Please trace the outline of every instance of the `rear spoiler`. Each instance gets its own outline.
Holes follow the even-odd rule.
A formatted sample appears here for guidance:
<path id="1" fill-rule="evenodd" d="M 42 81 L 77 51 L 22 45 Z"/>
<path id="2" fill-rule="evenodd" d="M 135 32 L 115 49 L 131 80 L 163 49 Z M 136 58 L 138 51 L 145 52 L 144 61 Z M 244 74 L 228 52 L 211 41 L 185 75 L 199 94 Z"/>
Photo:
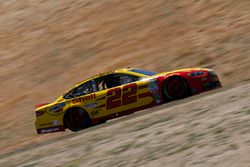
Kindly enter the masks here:
<path id="1" fill-rule="evenodd" d="M 35 109 L 37 109 L 38 108 L 46 105 L 50 103 L 42 103 L 40 104 L 35 105 Z"/>

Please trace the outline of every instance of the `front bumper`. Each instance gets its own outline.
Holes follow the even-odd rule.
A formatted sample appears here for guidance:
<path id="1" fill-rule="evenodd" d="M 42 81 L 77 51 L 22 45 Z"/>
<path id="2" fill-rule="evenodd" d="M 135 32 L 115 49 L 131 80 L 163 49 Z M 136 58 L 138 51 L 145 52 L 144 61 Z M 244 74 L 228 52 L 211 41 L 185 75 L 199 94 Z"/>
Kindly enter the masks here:
<path id="1" fill-rule="evenodd" d="M 203 81 L 203 89 L 206 90 L 210 90 L 222 87 L 221 82 L 219 80 L 218 76 L 213 72 L 209 72 L 207 77 L 205 81 L 204 83 Z"/>
<path id="2" fill-rule="evenodd" d="M 219 88 L 223 86 L 221 85 L 220 81 L 215 81 L 217 82 L 209 82 L 204 84 L 203 86 L 204 90 L 209 90 Z"/>

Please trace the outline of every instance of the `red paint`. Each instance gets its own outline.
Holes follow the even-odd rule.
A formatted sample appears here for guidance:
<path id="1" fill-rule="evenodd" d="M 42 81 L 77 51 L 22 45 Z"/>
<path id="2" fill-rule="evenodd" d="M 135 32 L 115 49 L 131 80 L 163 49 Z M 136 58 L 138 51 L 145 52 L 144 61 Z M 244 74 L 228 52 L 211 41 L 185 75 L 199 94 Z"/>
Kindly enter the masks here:
<path id="1" fill-rule="evenodd" d="M 107 110 L 110 109 L 116 108 L 120 106 L 121 106 L 121 98 L 120 100 L 121 96 L 121 88 L 114 88 L 116 89 L 112 89 L 107 92 Z"/>
<path id="2" fill-rule="evenodd" d="M 122 105 L 126 105 L 134 103 L 138 102 L 137 101 L 137 95 L 136 97 L 137 91 L 137 86 L 134 82 L 133 84 L 130 84 L 123 87 L 123 89 L 119 88 L 115 88 L 108 91 L 107 94 L 107 110 L 110 109 L 116 108 L 122 106 Z M 122 93 L 123 91 L 123 95 L 121 95 Z"/>
<path id="3" fill-rule="evenodd" d="M 51 104 L 49 103 L 41 103 L 43 104 L 39 104 L 35 105 L 35 108 L 38 108 L 44 106 L 48 104 Z"/>
<path id="4" fill-rule="evenodd" d="M 123 89 L 123 93 L 124 91 L 122 98 L 122 105 L 127 105 L 132 103 L 136 103 L 137 101 L 137 86 L 134 82 L 134 84 L 124 86 Z"/>

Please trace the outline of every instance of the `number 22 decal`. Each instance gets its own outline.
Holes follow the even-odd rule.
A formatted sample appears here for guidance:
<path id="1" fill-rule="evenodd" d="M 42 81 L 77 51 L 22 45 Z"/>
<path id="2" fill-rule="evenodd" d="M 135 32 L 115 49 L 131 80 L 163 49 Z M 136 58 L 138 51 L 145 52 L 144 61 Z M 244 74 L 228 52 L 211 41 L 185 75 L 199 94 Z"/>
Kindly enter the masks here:
<path id="1" fill-rule="evenodd" d="M 133 84 L 127 85 L 122 88 L 115 88 L 108 91 L 107 94 L 108 98 L 107 99 L 107 109 L 111 109 L 122 106 L 122 105 L 126 105 L 137 102 L 137 86 L 134 82 Z M 123 96 L 122 94 L 123 91 Z"/>

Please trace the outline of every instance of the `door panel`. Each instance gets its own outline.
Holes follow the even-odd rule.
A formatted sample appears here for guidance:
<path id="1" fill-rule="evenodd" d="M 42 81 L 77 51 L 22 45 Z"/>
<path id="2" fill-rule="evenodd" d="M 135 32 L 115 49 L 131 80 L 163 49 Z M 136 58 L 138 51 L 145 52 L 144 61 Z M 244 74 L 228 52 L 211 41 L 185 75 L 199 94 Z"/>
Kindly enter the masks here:
<path id="1" fill-rule="evenodd" d="M 154 99 L 153 95 L 146 86 L 144 88 L 140 86 L 144 84 L 147 85 L 149 84 L 146 82 L 133 82 L 135 83 L 131 83 L 114 88 L 107 90 L 106 105 L 106 112 L 110 114 L 112 114 L 118 112 L 130 110 L 139 108 L 140 107 L 150 105 L 154 103 Z"/>
<path id="2" fill-rule="evenodd" d="M 138 110 L 150 107 L 156 104 L 155 92 L 158 87 L 155 79 L 147 79 L 149 80 L 144 80 L 130 83 L 115 87 L 103 90 L 96 92 L 96 97 L 97 107 L 94 109 L 98 111 L 98 115 L 94 117 L 97 118 L 105 117 L 109 118 L 109 116 L 114 117 L 120 115 L 125 112 L 125 114 L 128 110 L 130 113 L 136 110 Z"/>

